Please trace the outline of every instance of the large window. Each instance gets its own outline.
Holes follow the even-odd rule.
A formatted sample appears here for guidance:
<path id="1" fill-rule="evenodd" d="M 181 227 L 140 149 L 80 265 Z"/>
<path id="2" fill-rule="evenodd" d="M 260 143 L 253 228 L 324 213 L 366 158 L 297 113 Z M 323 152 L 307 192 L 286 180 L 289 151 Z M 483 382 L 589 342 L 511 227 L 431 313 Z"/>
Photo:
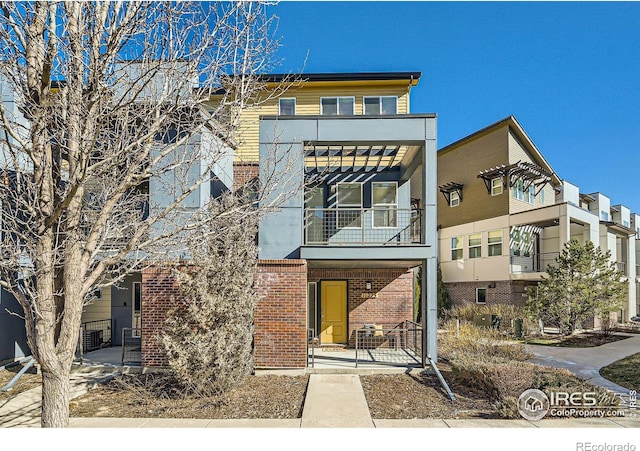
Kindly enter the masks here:
<path id="1" fill-rule="evenodd" d="M 355 97 L 322 97 L 321 100 L 321 115 L 353 115 L 354 111 Z"/>
<path id="2" fill-rule="evenodd" d="M 372 182 L 372 189 L 373 222 L 373 227 L 397 227 L 397 182 Z"/>
<path id="3" fill-rule="evenodd" d="M 397 96 L 383 96 L 379 97 L 363 97 L 364 109 L 364 115 L 392 115 L 397 114 Z"/>
<path id="4" fill-rule="evenodd" d="M 493 178 L 491 181 L 491 195 L 494 196 L 502 194 L 503 190 L 503 183 L 501 178 Z"/>
<path id="5" fill-rule="evenodd" d="M 602 210 L 601 210 L 600 214 L 601 220 L 605 221 L 609 221 L 609 215 L 606 211 Z"/>
<path id="6" fill-rule="evenodd" d="M 482 240 L 482 233 L 475 234 L 469 235 L 468 240 L 469 254 L 469 258 L 480 258 L 482 254 L 481 252 Z"/>
<path id="7" fill-rule="evenodd" d="M 290 116 L 296 114 L 296 98 L 279 98 L 279 115 L 283 115 Z"/>
<path id="8" fill-rule="evenodd" d="M 488 231 L 488 256 L 498 256 L 502 255 L 502 230 Z"/>
<path id="9" fill-rule="evenodd" d="M 535 187 L 532 183 L 525 192 L 524 187 L 523 180 L 519 178 L 512 188 L 512 197 L 518 200 L 524 201 L 530 204 L 534 204 L 535 198 Z"/>
<path id="10" fill-rule="evenodd" d="M 534 185 L 530 185 L 528 189 L 527 201 L 528 203 L 533 205 L 535 201 L 535 187 Z"/>
<path id="11" fill-rule="evenodd" d="M 337 217 L 337 224 L 338 228 L 361 228 L 362 202 L 362 183 L 337 183 L 337 204 L 338 208 Z"/>
<path id="12" fill-rule="evenodd" d="M 459 260 L 463 259 L 463 242 L 462 237 L 452 237 L 451 240 L 451 256 L 452 260 Z"/>

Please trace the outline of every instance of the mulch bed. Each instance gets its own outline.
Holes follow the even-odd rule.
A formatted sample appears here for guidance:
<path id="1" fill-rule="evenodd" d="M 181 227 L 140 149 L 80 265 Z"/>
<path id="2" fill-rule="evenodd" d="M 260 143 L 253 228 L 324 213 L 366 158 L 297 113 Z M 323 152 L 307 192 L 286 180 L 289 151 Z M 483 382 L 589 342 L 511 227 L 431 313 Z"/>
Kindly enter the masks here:
<path id="1" fill-rule="evenodd" d="M 442 419 L 465 418 L 499 418 L 487 394 L 456 383 L 454 378 L 446 364 L 439 364 L 439 369 L 456 397 L 456 403 L 452 402 L 434 374 L 423 375 L 418 373 L 386 375 L 369 375 L 360 377 L 372 418 L 377 419 L 408 419 L 417 418 L 424 419 L 433 418 Z"/>
<path id="2" fill-rule="evenodd" d="M 1 401 L 9 399 L 17 394 L 35 387 L 41 384 L 41 375 L 36 373 L 35 368 L 31 368 L 24 374 L 20 378 L 15 384 L 10 391 L 6 392 L 1 391 L 1 389 L 9 383 L 23 367 L 23 365 L 19 365 L 6 369 L 0 370 L 0 402 Z"/>
<path id="3" fill-rule="evenodd" d="M 607 334 L 590 332 L 586 332 L 566 337 L 561 337 L 550 335 L 538 337 L 536 339 L 529 342 L 530 344 L 560 347 L 577 347 L 581 348 L 590 347 L 595 347 L 629 338 L 628 336 L 613 334 Z"/>
<path id="4" fill-rule="evenodd" d="M 196 398 L 177 394 L 172 390 L 165 376 L 138 375 L 124 375 L 91 390 L 85 395 L 71 401 L 71 416 L 76 417 L 185 418 L 208 419 L 261 419 L 265 418 L 284 419 L 300 418 L 308 380 L 308 376 L 248 376 L 242 384 L 231 391 L 225 398 L 213 397 Z M 163 384 L 165 389 L 159 389 Z"/>

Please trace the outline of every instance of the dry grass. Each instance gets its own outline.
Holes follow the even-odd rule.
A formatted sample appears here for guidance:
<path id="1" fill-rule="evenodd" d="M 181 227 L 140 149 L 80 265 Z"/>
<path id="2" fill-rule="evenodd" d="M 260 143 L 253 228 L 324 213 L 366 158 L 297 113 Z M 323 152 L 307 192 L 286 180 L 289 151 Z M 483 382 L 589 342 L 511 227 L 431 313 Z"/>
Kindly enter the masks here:
<path id="1" fill-rule="evenodd" d="M 35 374 L 35 368 L 32 368 L 24 374 L 23 374 L 10 391 L 6 392 L 0 391 L 0 401 L 6 400 L 16 395 L 17 394 L 38 386 L 41 384 L 41 374 Z M 0 389 L 2 388 L 13 379 L 18 372 L 23 368 L 23 365 L 18 365 L 8 369 L 0 370 Z"/>
<path id="2" fill-rule="evenodd" d="M 600 370 L 600 375 L 613 382 L 623 387 L 633 390 L 638 390 L 640 387 L 640 373 L 638 370 L 640 367 L 640 353 L 637 353 L 617 361 L 605 367 Z"/>

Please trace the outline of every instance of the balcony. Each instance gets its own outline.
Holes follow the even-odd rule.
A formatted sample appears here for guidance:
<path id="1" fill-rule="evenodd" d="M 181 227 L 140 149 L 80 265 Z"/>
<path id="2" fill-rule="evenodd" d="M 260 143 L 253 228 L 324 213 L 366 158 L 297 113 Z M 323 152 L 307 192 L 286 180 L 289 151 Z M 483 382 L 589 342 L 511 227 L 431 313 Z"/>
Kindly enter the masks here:
<path id="1" fill-rule="evenodd" d="M 319 245 L 338 246 L 369 245 L 392 246 L 406 246 L 421 244 L 422 228 L 422 211 L 417 209 L 377 208 L 311 208 L 305 209 L 304 233 L 304 244 L 315 246 Z"/>
<path id="2" fill-rule="evenodd" d="M 555 265 L 557 257 L 559 256 L 559 252 L 550 252 L 548 253 L 535 253 L 528 255 L 512 255 L 510 258 L 511 273 L 515 274 L 530 273 L 536 273 L 547 272 L 548 265 Z"/>

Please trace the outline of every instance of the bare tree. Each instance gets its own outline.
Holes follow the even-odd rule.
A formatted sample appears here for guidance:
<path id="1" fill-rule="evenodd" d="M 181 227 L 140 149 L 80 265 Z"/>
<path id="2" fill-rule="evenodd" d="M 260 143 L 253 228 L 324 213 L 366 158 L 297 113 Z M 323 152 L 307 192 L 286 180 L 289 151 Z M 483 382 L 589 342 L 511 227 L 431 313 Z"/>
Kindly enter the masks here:
<path id="1" fill-rule="evenodd" d="M 233 137 L 241 109 L 265 98 L 257 74 L 269 71 L 276 42 L 272 38 L 273 19 L 268 16 L 266 4 L 253 2 L 188 3 L 180 2 L 66 2 L 2 3 L 0 9 L 1 80 L 4 92 L 11 92 L 13 100 L 4 102 L 0 112 L 2 159 L 0 197 L 3 205 L 1 286 L 15 295 L 23 308 L 29 346 L 41 366 L 43 379 L 42 418 L 43 427 L 66 427 L 69 420 L 69 376 L 79 335 L 82 311 L 95 288 L 117 282 L 150 261 L 175 257 L 185 252 L 188 234 L 211 219 L 201 200 L 207 196 L 213 172 L 231 158 Z"/>

